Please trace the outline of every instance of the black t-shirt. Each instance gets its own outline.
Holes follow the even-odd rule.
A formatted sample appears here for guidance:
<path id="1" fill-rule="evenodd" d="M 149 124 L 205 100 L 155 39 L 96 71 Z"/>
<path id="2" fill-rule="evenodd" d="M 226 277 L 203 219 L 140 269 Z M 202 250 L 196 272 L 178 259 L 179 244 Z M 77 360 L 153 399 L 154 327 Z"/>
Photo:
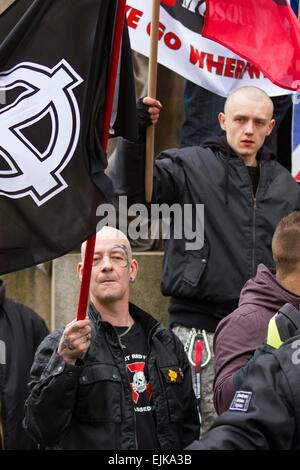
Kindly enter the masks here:
<path id="1" fill-rule="evenodd" d="M 131 329 L 127 333 L 120 337 L 120 341 L 124 348 L 124 353 L 130 385 L 132 390 L 132 397 L 134 404 L 136 419 L 136 432 L 138 449 L 147 450 L 160 449 L 156 434 L 155 414 L 152 395 L 151 385 L 149 381 L 147 368 L 145 365 L 145 361 L 148 349 L 147 337 L 141 325 L 136 321 Z M 126 331 L 127 327 L 116 327 L 116 331 L 120 335 Z"/>
<path id="2" fill-rule="evenodd" d="M 247 168 L 252 184 L 253 194 L 255 197 L 257 189 L 259 181 L 259 167 L 253 167 L 247 166 Z"/>

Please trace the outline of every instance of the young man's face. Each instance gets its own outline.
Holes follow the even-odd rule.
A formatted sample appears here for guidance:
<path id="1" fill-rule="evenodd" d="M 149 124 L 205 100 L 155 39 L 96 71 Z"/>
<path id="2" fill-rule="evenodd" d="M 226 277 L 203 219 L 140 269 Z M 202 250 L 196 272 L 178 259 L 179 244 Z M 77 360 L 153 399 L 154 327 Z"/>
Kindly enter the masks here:
<path id="1" fill-rule="evenodd" d="M 219 120 L 221 127 L 226 133 L 228 143 L 238 156 L 244 159 L 245 164 L 253 162 L 256 158 L 257 153 L 264 143 L 265 137 L 271 133 L 275 122 L 272 118 L 270 105 L 268 100 L 253 101 L 245 96 L 240 95 L 231 101 L 225 113 L 219 113 Z"/>

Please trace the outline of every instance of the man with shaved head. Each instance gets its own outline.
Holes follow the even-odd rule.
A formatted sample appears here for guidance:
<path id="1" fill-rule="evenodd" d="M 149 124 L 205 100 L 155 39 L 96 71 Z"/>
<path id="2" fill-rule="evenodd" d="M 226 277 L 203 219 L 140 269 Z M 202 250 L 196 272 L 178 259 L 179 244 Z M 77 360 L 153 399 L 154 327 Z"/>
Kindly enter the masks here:
<path id="1" fill-rule="evenodd" d="M 129 242 L 123 233 L 111 227 L 104 227 L 97 233 L 94 253 L 90 287 L 90 302 L 86 319 L 72 322 L 48 336 L 40 347 L 31 371 L 31 392 L 25 407 L 25 427 L 34 440 L 46 448 L 68 450 L 165 450 L 180 449 L 199 437 L 199 423 L 189 364 L 180 340 L 173 333 L 144 311 L 129 302 L 130 283 L 135 281 L 138 271 L 137 261 L 133 259 Z M 85 242 L 82 247 L 82 260 L 78 266 L 78 273 L 81 280 L 85 248 Z"/>
<path id="2" fill-rule="evenodd" d="M 249 86 L 238 89 L 227 98 L 224 108 L 224 113 L 219 113 L 219 120 L 221 128 L 225 131 L 228 144 L 234 150 L 237 155 L 243 159 L 246 166 L 256 167 L 258 163 L 257 160 L 257 153 L 263 145 L 266 136 L 269 136 L 276 122 L 272 118 L 274 109 L 272 101 L 264 91 L 258 88 Z"/>
<path id="3" fill-rule="evenodd" d="M 247 280 L 256 275 L 258 265 L 262 263 L 269 267 L 274 267 L 271 246 L 273 233 L 281 218 L 296 209 L 300 209 L 300 189 L 288 171 L 276 161 L 274 153 L 264 145 L 265 138 L 270 135 L 274 125 L 272 100 L 261 89 L 254 87 L 241 87 L 227 98 L 224 110 L 218 117 L 224 136 L 212 137 L 201 145 L 163 151 L 154 161 L 153 202 L 159 204 L 179 204 L 184 215 L 186 206 L 196 207 L 202 203 L 204 207 L 204 244 L 196 249 L 191 249 L 191 240 L 171 235 L 179 232 L 178 227 L 172 226 L 170 239 L 166 240 L 161 285 L 162 293 L 171 298 L 169 309 L 170 319 L 169 323 L 189 351 L 197 334 L 207 340 L 212 349 L 214 333 L 220 321 L 237 308 L 241 290 Z M 116 195 L 127 195 L 129 204 L 140 202 L 144 196 L 144 165 L 145 145 L 132 143 L 120 137 L 116 157 L 120 170 L 119 179 L 115 183 Z M 207 364 L 205 347 L 202 356 L 205 366 L 201 370 L 202 379 L 201 402 L 202 428 L 204 433 L 215 418 L 212 388 L 214 376 L 214 356 Z M 195 209 L 193 224 L 195 232 L 197 219 Z M 188 220 L 183 218 L 182 234 L 186 234 L 183 224 Z M 230 350 L 230 337 L 226 339 Z"/>

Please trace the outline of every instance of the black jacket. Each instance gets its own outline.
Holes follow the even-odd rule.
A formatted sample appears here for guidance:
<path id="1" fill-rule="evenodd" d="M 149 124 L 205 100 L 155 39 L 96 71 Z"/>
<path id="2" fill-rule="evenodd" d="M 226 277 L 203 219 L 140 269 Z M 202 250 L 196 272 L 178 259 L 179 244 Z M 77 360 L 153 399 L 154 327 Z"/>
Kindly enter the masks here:
<path id="1" fill-rule="evenodd" d="M 82 364 L 73 366 L 64 362 L 56 352 L 63 328 L 58 330 L 47 337 L 41 345 L 37 353 L 31 374 L 31 393 L 25 407 L 25 425 L 28 431 L 39 443 L 48 448 L 92 450 L 129 450 L 136 449 L 135 419 L 131 389 L 124 361 L 124 355 L 115 330 L 109 323 L 101 320 L 99 313 L 90 308 L 89 315 L 92 321 L 92 339 L 90 347 L 82 359 Z M 181 344 L 177 337 L 153 318 L 130 303 L 130 314 L 141 323 L 148 336 L 149 351 L 146 359 L 148 368 L 157 423 L 157 436 L 162 449 L 181 449 L 199 436 L 199 427 L 195 396 L 192 389 L 191 374 L 187 359 Z M 176 381 L 169 381 L 169 370 L 180 372 Z"/>
<path id="2" fill-rule="evenodd" d="M 37 347 L 49 332 L 43 319 L 37 315 L 34 311 L 20 302 L 5 297 L 5 285 L 3 280 L 0 280 L 0 383 L 1 419 L 3 429 L 4 447 L 7 450 L 27 450 L 36 448 L 35 444 L 28 436 L 22 427 L 22 422 L 24 415 L 24 404 L 29 392 L 27 384 L 29 380 L 31 367 Z"/>
<path id="3" fill-rule="evenodd" d="M 187 448 L 192 450 L 300 450 L 300 312 L 290 304 L 286 304 L 279 312 L 276 321 L 280 338 L 285 342 L 277 349 L 265 343 L 257 351 L 256 357 L 251 360 L 250 365 L 244 373 L 245 378 L 235 396 L 228 410 L 218 418 L 202 441 L 196 441 Z"/>
<path id="4" fill-rule="evenodd" d="M 274 230 L 281 218 L 296 209 L 300 209 L 300 189 L 289 172 L 276 161 L 274 156 L 268 148 L 263 147 L 258 154 L 260 174 L 258 188 L 254 199 L 248 171 L 242 159 L 235 155 L 224 137 L 216 137 L 202 146 L 168 150 L 164 151 L 155 159 L 154 172 L 154 194 L 153 201 L 159 204 L 166 203 L 170 206 L 178 202 L 185 213 L 184 205 L 204 204 L 204 244 L 202 250 L 186 249 L 186 238 L 175 239 L 171 236 L 169 240 L 165 240 L 165 252 L 161 284 L 162 293 L 167 296 L 171 296 L 170 311 L 170 323 L 176 322 L 192 327 L 205 328 L 209 331 L 214 331 L 219 320 L 237 308 L 240 291 L 247 280 L 255 275 L 258 264 L 262 263 L 269 267 L 274 266 L 271 250 L 271 241 Z M 112 174 L 116 196 L 128 195 L 128 204 L 144 201 L 144 146 L 119 139 L 115 166 L 117 174 Z"/>

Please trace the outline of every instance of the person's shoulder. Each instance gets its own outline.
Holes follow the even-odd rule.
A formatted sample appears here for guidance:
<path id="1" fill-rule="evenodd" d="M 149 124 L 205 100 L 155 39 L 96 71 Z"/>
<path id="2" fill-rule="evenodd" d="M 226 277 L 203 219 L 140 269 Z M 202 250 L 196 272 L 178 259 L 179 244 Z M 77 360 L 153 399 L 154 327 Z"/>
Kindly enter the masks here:
<path id="1" fill-rule="evenodd" d="M 26 319 L 36 321 L 44 321 L 42 317 L 30 307 L 22 302 L 18 300 L 9 298 L 5 298 L 4 303 L 4 309 L 8 311 L 10 315 L 20 315 L 25 316 Z"/>
<path id="2" fill-rule="evenodd" d="M 292 385 L 296 385 L 298 390 L 299 385 L 300 371 L 299 367 L 300 361 L 300 335 L 298 330 L 296 334 L 287 340 L 281 345 L 279 347 L 270 345 L 267 340 L 263 350 L 263 354 L 258 355 L 257 359 L 255 362 L 256 367 L 260 367 L 264 371 L 269 371 L 271 375 L 278 374 L 280 370 L 281 376 L 284 377 L 284 380 L 289 382 L 291 390 L 295 387 Z"/>
<path id="3" fill-rule="evenodd" d="M 262 306 L 255 304 L 248 303 L 238 307 L 220 321 L 217 327 L 217 331 L 234 323 L 248 321 L 252 321 L 253 317 L 261 316 L 265 311 L 266 309 Z"/>
<path id="4" fill-rule="evenodd" d="M 175 353 L 181 357 L 181 356 L 184 351 L 184 347 L 181 340 L 179 338 L 169 327 L 165 327 L 164 325 L 160 324 L 159 326 L 161 333 L 162 331 L 162 335 L 161 337 L 166 346 L 170 345 L 170 347 L 175 348 Z"/>
<path id="5" fill-rule="evenodd" d="M 181 161 L 185 161 L 190 160 L 196 157 L 199 158 L 203 157 L 207 157 L 207 155 L 212 153 L 211 149 L 200 146 L 189 146 L 191 147 L 176 148 L 172 148 L 164 150 L 158 155 L 155 161 L 159 162 L 161 160 L 165 159 L 169 159 L 175 162 Z"/>
<path id="6" fill-rule="evenodd" d="M 35 313 L 33 309 L 27 305 L 22 302 L 18 300 L 7 297 L 5 297 L 4 304 L 5 306 L 10 307 L 15 307 L 15 309 L 25 311 L 31 312 Z"/>
<path id="7" fill-rule="evenodd" d="M 178 338 L 169 327 L 166 327 L 163 323 L 159 322 L 158 322 L 155 330 L 156 336 L 161 342 L 167 345 L 167 344 L 178 340 Z"/>
<path id="8" fill-rule="evenodd" d="M 272 165 L 275 169 L 277 174 L 283 178 L 289 178 L 287 179 L 294 182 L 295 186 L 298 186 L 297 182 L 295 180 L 290 171 L 279 162 L 276 160 L 267 160 L 263 162 L 266 165 Z"/>
<path id="9" fill-rule="evenodd" d="M 229 315 L 231 319 L 239 319 L 243 320 L 244 319 L 249 319 L 251 322 L 251 318 L 262 315 L 266 312 L 269 313 L 269 311 L 265 306 L 261 305 L 258 304 L 254 302 L 252 303 L 248 302 L 250 303 L 240 305 L 240 306 Z"/>
<path id="10" fill-rule="evenodd" d="M 8 315 L 18 321 L 22 322 L 22 324 L 28 328 L 33 328 L 35 332 L 38 332 L 44 336 L 49 332 L 48 327 L 44 318 L 30 307 L 26 305 L 20 301 L 13 299 L 9 298 L 5 298 L 4 303 L 4 307 Z"/>

